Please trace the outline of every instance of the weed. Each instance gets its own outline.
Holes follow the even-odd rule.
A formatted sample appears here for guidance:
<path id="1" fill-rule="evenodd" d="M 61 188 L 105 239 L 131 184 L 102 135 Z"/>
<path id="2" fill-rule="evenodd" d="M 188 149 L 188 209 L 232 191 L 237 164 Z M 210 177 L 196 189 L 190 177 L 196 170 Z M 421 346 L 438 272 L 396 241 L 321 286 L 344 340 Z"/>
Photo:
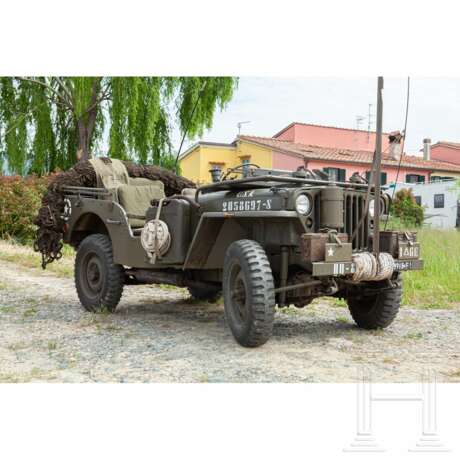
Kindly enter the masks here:
<path id="1" fill-rule="evenodd" d="M 33 316 L 38 313 L 38 310 L 36 308 L 32 307 L 27 309 L 23 312 L 23 318 L 28 318 L 32 316 Z"/>
<path id="2" fill-rule="evenodd" d="M 420 332 L 410 332 L 405 335 L 405 338 L 410 339 L 421 339 L 423 338 L 423 334 Z"/>
<path id="3" fill-rule="evenodd" d="M 344 324 L 348 324 L 350 322 L 348 318 L 345 316 L 337 316 L 336 319 L 339 322 Z"/>

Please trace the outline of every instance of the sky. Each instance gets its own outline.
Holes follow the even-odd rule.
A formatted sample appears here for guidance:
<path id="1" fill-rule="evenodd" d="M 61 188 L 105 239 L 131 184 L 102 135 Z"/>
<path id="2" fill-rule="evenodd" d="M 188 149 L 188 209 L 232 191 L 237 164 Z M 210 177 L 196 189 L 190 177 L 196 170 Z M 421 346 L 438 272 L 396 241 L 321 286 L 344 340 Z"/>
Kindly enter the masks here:
<path id="1" fill-rule="evenodd" d="M 357 128 L 357 116 L 363 117 L 359 128 L 367 130 L 368 122 L 369 104 L 371 104 L 371 126 L 375 131 L 376 97 L 377 78 L 318 78 L 242 77 L 233 99 L 223 112 L 216 112 L 212 128 L 202 136 L 203 141 L 232 142 L 238 134 L 237 122 L 250 121 L 242 126 L 241 134 L 271 137 L 293 121 L 349 128 Z M 421 155 L 423 139 L 427 137 L 432 139 L 432 143 L 443 140 L 460 142 L 460 78 L 424 78 L 410 77 L 409 109 L 405 152 Z M 407 77 L 402 78 L 385 78 L 383 97 L 383 131 L 403 130 L 406 104 Z M 173 137 L 174 145 L 177 149 L 180 143 L 179 133 L 175 131 Z M 182 153 L 189 146 L 198 140 L 184 142 Z"/>

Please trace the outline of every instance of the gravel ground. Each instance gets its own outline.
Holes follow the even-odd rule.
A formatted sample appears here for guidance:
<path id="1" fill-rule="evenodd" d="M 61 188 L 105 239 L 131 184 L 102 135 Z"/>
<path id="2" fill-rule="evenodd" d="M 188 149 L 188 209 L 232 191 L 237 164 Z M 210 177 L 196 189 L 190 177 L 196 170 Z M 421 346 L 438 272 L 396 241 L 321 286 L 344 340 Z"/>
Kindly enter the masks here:
<path id="1" fill-rule="evenodd" d="M 367 365 L 374 381 L 401 382 L 417 381 L 425 368 L 435 369 L 438 381 L 460 382 L 460 309 L 442 310 L 422 310 L 404 307 L 394 324 L 384 331 L 364 331 L 355 327 L 347 310 L 322 300 L 302 310 L 292 307 L 277 313 L 273 336 L 267 344 L 257 349 L 244 349 L 234 341 L 226 325 L 222 305 L 197 303 L 191 300 L 185 290 L 145 286 L 127 286 L 116 313 L 95 315 L 84 311 L 78 301 L 72 280 L 3 261 L 0 265 L 0 382 L 51 381 L 56 382 L 355 382 L 359 366 Z"/>

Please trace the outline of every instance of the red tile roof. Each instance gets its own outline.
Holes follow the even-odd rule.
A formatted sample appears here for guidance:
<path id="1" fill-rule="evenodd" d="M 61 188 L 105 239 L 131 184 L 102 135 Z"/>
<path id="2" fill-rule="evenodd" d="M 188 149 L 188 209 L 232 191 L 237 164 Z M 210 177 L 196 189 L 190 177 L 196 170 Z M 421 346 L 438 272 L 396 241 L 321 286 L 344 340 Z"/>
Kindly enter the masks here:
<path id="1" fill-rule="evenodd" d="M 439 141 L 431 146 L 433 148 L 436 146 L 444 146 L 449 148 L 460 149 L 460 143 L 445 141 Z"/>
<path id="2" fill-rule="evenodd" d="M 301 144 L 285 140 L 254 136 L 240 135 L 239 139 L 243 141 L 247 141 L 271 148 L 289 154 L 300 155 L 308 159 L 338 161 L 351 163 L 372 164 L 373 152 L 332 148 Z M 414 156 L 405 154 L 400 166 L 407 168 L 456 172 L 460 173 L 460 166 L 445 162 L 436 160 L 425 160 L 421 157 Z M 384 152 L 383 157 L 382 164 L 391 167 L 398 167 L 398 161 L 390 158 L 388 154 Z"/>
<path id="3" fill-rule="evenodd" d="M 296 122 L 292 122 L 274 135 L 273 138 L 276 138 L 284 132 L 290 128 L 295 125 L 299 125 L 316 127 L 320 128 L 333 129 L 358 132 L 366 133 L 367 135 L 368 131 L 368 130 L 357 129 L 351 128 L 347 128 L 334 126 L 309 123 Z M 383 135 L 388 135 L 389 133 L 382 132 Z M 375 134 L 375 131 L 369 131 L 373 134 Z"/>

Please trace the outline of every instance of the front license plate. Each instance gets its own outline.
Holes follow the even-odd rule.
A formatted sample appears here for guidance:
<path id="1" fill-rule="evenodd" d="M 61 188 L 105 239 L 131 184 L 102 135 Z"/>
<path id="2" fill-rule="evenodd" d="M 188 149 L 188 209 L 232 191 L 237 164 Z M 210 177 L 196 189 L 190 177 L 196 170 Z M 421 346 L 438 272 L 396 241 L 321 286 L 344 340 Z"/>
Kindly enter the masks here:
<path id="1" fill-rule="evenodd" d="M 400 242 L 399 245 L 399 254 L 398 258 L 401 259 L 418 259 L 420 256 L 420 244 L 418 243 L 414 243 L 410 244 L 405 242 Z"/>
<path id="2" fill-rule="evenodd" d="M 419 270 L 423 269 L 423 260 L 418 259 L 416 260 L 395 260 L 394 263 L 395 271 Z"/>

